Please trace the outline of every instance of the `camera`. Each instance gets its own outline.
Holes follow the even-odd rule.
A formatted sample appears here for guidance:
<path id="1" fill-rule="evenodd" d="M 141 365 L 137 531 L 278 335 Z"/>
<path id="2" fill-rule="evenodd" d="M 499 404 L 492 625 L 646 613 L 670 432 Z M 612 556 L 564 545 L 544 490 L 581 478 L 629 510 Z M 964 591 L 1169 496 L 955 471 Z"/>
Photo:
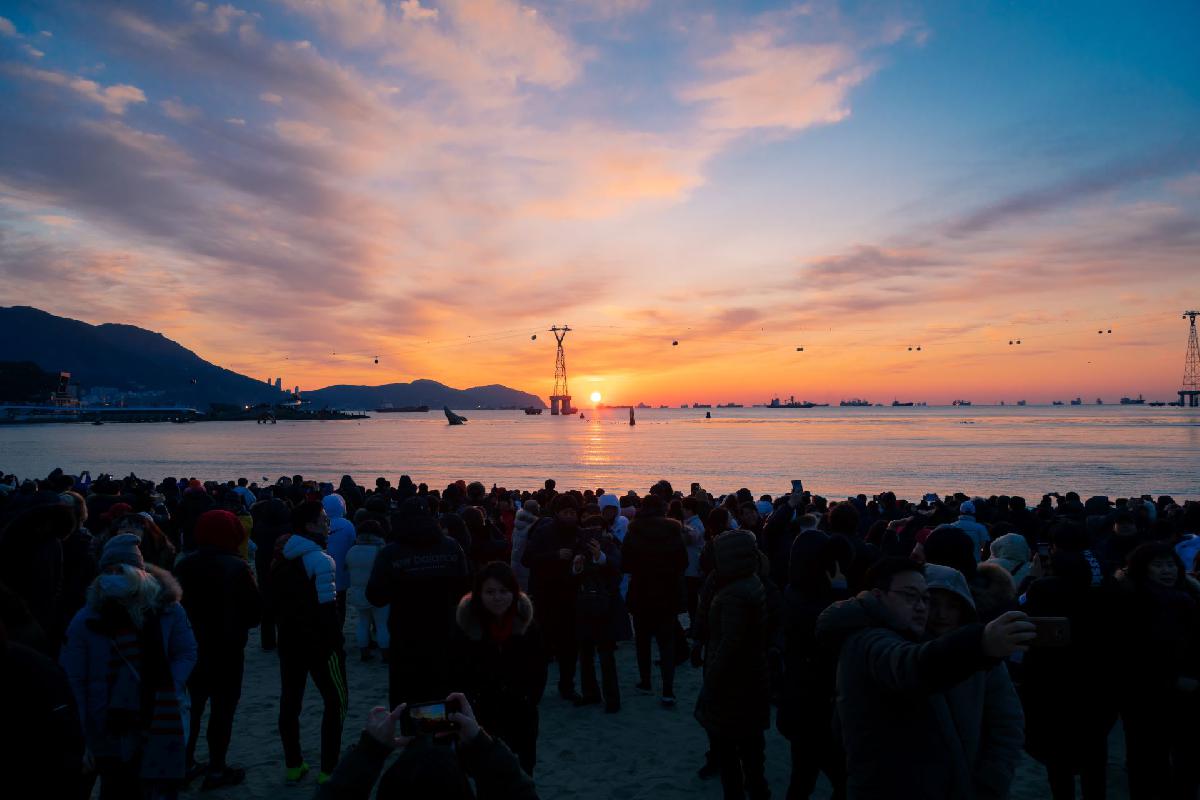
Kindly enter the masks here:
<path id="1" fill-rule="evenodd" d="M 400 734 L 407 737 L 419 735 L 434 735 L 453 732 L 459 728 L 457 723 L 449 719 L 449 715 L 460 710 L 458 702 L 444 700 L 412 704 L 406 707 L 399 720 Z"/>

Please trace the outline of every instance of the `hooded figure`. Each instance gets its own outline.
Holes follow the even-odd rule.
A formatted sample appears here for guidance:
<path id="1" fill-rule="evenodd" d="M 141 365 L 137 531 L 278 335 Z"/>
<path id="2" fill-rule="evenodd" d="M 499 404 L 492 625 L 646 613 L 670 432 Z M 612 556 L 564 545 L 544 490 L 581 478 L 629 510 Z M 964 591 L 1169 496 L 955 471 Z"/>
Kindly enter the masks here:
<path id="1" fill-rule="evenodd" d="M 356 640 L 363 661 L 370 660 L 371 630 L 374 626 L 376 639 L 384 661 L 388 661 L 390 644 L 388 621 L 390 607 L 376 608 L 369 603 L 366 596 L 366 589 L 376 560 L 385 543 L 380 534 L 383 528 L 377 521 L 368 519 L 361 524 L 354 546 L 348 552 L 346 558 L 350 581 L 347 597 L 348 604 L 357 611 Z"/>
<path id="2" fill-rule="evenodd" d="M 1032 566 L 1031 559 L 1031 551 L 1028 541 L 1023 535 L 1016 533 L 1010 533 L 999 537 L 991 543 L 991 556 L 986 563 L 995 564 L 1003 568 L 1012 576 L 1013 582 L 1016 586 L 1020 586 L 1022 582 L 1028 575 Z"/>
<path id="3" fill-rule="evenodd" d="M 469 570 L 466 555 L 454 540 L 444 535 L 421 498 L 409 498 L 394 519 L 394 540 L 377 555 L 366 589 L 366 600 L 375 607 L 392 606 L 388 621 L 391 643 L 405 653 L 405 657 L 389 659 L 389 695 L 391 708 L 402 702 L 420 702 L 445 696 L 453 688 L 448 685 L 448 643 L 455 627 L 454 612 L 459 600 L 470 588 Z"/>
<path id="4" fill-rule="evenodd" d="M 954 525 L 965 533 L 972 539 L 974 546 L 974 556 L 977 563 L 981 560 L 983 548 L 990 539 L 987 527 L 976 521 L 976 508 L 973 501 L 968 500 L 959 505 L 959 516 Z"/>
<path id="5" fill-rule="evenodd" d="M 540 507 L 536 500 L 531 499 L 523 504 L 516 512 L 514 522 L 510 563 L 522 589 L 529 590 L 529 569 L 522 564 L 525 549 L 527 544 L 529 532 L 539 519 Z"/>
<path id="6" fill-rule="evenodd" d="M 767 590 L 759 576 L 761 561 L 755 537 L 751 532 L 729 532 L 714 539 L 715 581 L 719 586 L 708 608 L 707 647 L 702 689 L 696 705 L 695 716 L 708 732 L 714 756 L 719 766 L 726 797 L 764 798 L 769 796 L 765 775 L 765 741 L 763 732 L 770 724 L 769 672 L 767 662 L 768 630 Z"/>
<path id="7" fill-rule="evenodd" d="M 335 563 L 335 585 L 339 618 L 344 625 L 346 609 L 346 593 L 350 584 L 350 580 L 346 565 L 346 554 L 354 544 L 356 536 L 355 527 L 346 517 L 346 501 L 340 494 L 329 494 L 322 499 L 322 504 L 330 521 L 330 528 L 325 550 Z"/>
<path id="8" fill-rule="evenodd" d="M 105 544 L 100 563 L 101 573 L 88 590 L 87 603 L 71 621 L 60 659 L 76 701 L 88 751 L 100 777 L 102 795 L 138 797 L 149 787 L 167 787 L 185 775 L 185 737 L 189 712 L 186 682 L 197 660 L 197 646 L 185 611 L 180 605 L 181 587 L 169 573 L 144 563 L 135 535 L 118 535 Z"/>

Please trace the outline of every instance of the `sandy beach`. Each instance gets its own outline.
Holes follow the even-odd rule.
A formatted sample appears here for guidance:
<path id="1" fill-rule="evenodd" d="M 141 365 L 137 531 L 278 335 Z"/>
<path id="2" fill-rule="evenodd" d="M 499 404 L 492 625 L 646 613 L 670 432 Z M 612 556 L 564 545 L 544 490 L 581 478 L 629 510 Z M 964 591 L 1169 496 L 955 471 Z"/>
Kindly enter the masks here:
<path id="1" fill-rule="evenodd" d="M 638 677 L 632 643 L 622 643 L 616 655 L 622 689 L 622 712 L 607 716 L 599 705 L 577 710 L 554 693 L 555 669 L 552 665 L 548 691 L 540 707 L 541 722 L 535 778 L 541 798 L 595 800 L 650 798 L 721 797 L 720 779 L 702 780 L 696 776 L 706 748 L 706 737 L 691 713 L 701 682 L 701 670 L 683 666 L 676 675 L 677 706 L 669 711 L 660 707 L 656 696 L 641 696 L 632 689 Z M 201 794 L 198 779 L 186 796 L 262 799 L 286 797 L 307 798 L 314 794 L 316 769 L 296 788 L 284 784 L 282 751 L 275 724 L 278 706 L 278 669 L 275 654 L 262 652 L 255 629 L 247 649 L 245 680 L 234 728 L 229 760 L 247 768 L 247 781 L 243 786 Z M 357 741 L 370 707 L 387 704 L 387 668 L 377 660 L 361 663 L 356 648 L 348 648 L 349 713 L 343 736 L 344 749 Z M 773 729 L 767 733 L 767 775 L 774 797 L 786 796 L 790 763 L 787 741 Z M 301 723 L 305 757 L 310 765 L 318 764 L 321 703 L 310 681 Z M 1025 757 L 1018 770 L 1011 796 L 1017 800 L 1032 800 L 1049 796 L 1043 767 Z M 1119 725 L 1110 742 L 1109 797 L 1127 797 Z M 352 646 L 354 610 L 349 611 L 346 629 L 347 640 Z M 821 782 L 816 797 L 828 798 L 828 785 Z M 206 746 L 202 738 L 196 757 L 205 759 Z"/>

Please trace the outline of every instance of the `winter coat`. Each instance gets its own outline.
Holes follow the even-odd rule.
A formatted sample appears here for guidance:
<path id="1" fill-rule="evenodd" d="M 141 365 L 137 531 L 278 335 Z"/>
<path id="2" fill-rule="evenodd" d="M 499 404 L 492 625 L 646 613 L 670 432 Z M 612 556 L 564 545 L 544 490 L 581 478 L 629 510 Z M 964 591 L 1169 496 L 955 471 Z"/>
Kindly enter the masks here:
<path id="1" fill-rule="evenodd" d="M 63 581 L 62 539 L 68 537 L 74 526 L 74 518 L 69 508 L 63 505 L 45 505 L 30 508 L 12 519 L 0 533 L 0 580 L 22 599 L 44 634 L 49 656 L 56 654 L 61 632 L 60 606 Z"/>
<path id="2" fill-rule="evenodd" d="M 89 591 L 87 604 L 72 619 L 59 660 L 71 686 L 87 746 L 98 757 L 108 756 L 129 758 L 128 742 L 113 733 L 108 724 L 114 674 L 138 681 L 120 661 L 112 638 L 99 629 L 104 602 L 95 583 Z M 197 646 L 186 612 L 180 604 L 181 588 L 171 574 L 150 566 L 147 571 L 160 587 L 146 624 L 157 624 L 182 720 L 182 731 L 187 731 L 189 703 L 186 685 L 197 659 Z M 178 759 L 181 765 L 184 740 L 178 740 Z M 143 770 L 160 767 L 143 763 Z"/>
<path id="3" fill-rule="evenodd" d="M 577 584 L 571 572 L 571 560 L 559 558 L 559 549 L 576 550 L 579 528 L 563 526 L 553 517 L 541 519 L 531 530 L 521 563 L 530 570 L 530 593 L 539 606 L 539 616 L 555 607 L 572 603 Z"/>
<path id="4" fill-rule="evenodd" d="M 347 595 L 348 605 L 358 609 L 365 609 L 371 607 L 366 597 L 366 589 L 377 557 L 385 544 L 381 538 L 368 534 L 359 534 L 354 545 L 347 552 L 345 561 L 350 580 Z"/>
<path id="5" fill-rule="evenodd" d="M 63 672 L 53 660 L 29 647 L 10 641 L 6 643 L 0 633 L 0 718 L 7 723 L 0 726 L 0 769 L 15 781 L 35 780 L 38 795 L 48 798 L 77 797 L 84 745 L 82 731 L 71 688 Z"/>
<path id="6" fill-rule="evenodd" d="M 1031 558 L 1031 550 L 1025 537 L 1016 533 L 1010 533 L 999 537 L 991 543 L 991 556 L 985 563 L 993 563 L 1002 567 L 1012 576 L 1014 584 L 1019 586 L 1029 573 L 1032 567 Z"/>
<path id="7" fill-rule="evenodd" d="M 202 546 L 177 566 L 176 576 L 183 590 L 182 603 L 191 624 L 201 653 L 208 659 L 223 653 L 242 650 L 246 646 L 248 629 L 258 626 L 261 617 L 262 599 L 249 565 L 235 553 L 213 547 Z"/>
<path id="8" fill-rule="evenodd" d="M 675 519 L 657 516 L 637 516 L 631 524 L 621 549 L 622 570 L 632 575 L 627 601 L 629 609 L 635 616 L 674 615 L 680 613 L 682 602 L 681 579 L 688 565 L 688 557 L 681 524 Z"/>
<path id="9" fill-rule="evenodd" d="M 1026 652 L 1021 660 L 1020 691 L 1026 718 L 1026 751 L 1042 764 L 1057 764 L 1077 772 L 1085 765 L 1090 744 L 1097 736 L 1104 740 L 1117 718 L 1117 698 L 1110 671 L 1096 666 L 1118 663 L 1116 637 L 1112 635 L 1110 622 L 1114 615 L 1112 591 L 1108 588 L 1093 588 L 1086 581 L 1074 582 L 1055 575 L 1034 580 L 1025 595 L 1022 610 L 1032 616 L 1067 617 L 1070 625 L 1070 642 L 1064 647 L 1035 647 Z"/>
<path id="10" fill-rule="evenodd" d="M 337 615 L 333 559 L 314 541 L 297 533 L 276 542 L 281 556 L 272 564 L 269 596 L 277 623 L 280 646 L 308 649 L 319 655 L 342 649 L 343 641 L 342 628 Z"/>
<path id="11" fill-rule="evenodd" d="M 253 521 L 252 538 L 256 546 L 255 563 L 256 573 L 260 586 L 264 591 L 268 590 L 271 564 L 275 552 L 277 539 L 291 534 L 290 510 L 283 500 L 272 498 L 256 503 L 251 509 L 251 516 Z"/>
<path id="12" fill-rule="evenodd" d="M 694 515 L 685 521 L 683 528 L 688 559 L 688 565 L 685 571 L 685 577 L 701 577 L 700 562 L 700 557 L 705 541 L 705 531 L 703 523 L 698 516 Z"/>
<path id="13" fill-rule="evenodd" d="M 990 536 L 986 527 L 976 521 L 975 516 L 963 514 L 958 516 L 954 526 L 967 534 L 973 540 L 975 560 L 977 564 L 982 558 L 982 549 L 990 540 Z"/>
<path id="14" fill-rule="evenodd" d="M 713 597 L 708 613 L 707 644 L 702 691 L 696 707 L 696 719 L 708 730 L 717 734 L 733 736 L 745 735 L 766 729 L 770 723 L 769 673 L 767 663 L 767 616 L 765 587 L 757 575 L 750 573 L 720 588 Z"/>
<path id="15" fill-rule="evenodd" d="M 805 531 L 794 539 L 789 568 L 789 582 L 783 594 L 783 676 L 782 697 L 776 725 L 783 735 L 793 741 L 813 743 L 809 748 L 815 750 L 832 736 L 835 687 L 836 659 L 829 649 L 817 647 L 815 633 L 817 618 L 832 603 L 848 598 L 848 591 L 844 582 L 837 586 L 830 585 L 821 557 L 831 539 L 821 531 Z"/>
<path id="16" fill-rule="evenodd" d="M 627 610 L 622 599 L 620 589 L 622 574 L 620 545 L 610 534 L 604 535 L 597 529 L 583 528 L 580 532 L 586 536 L 588 532 L 594 532 L 601 545 L 602 563 L 594 563 L 589 553 L 585 555 L 582 571 L 574 576 L 576 587 L 575 604 L 576 618 L 576 637 L 579 642 L 590 642 L 603 647 L 612 645 L 617 641 L 632 638 Z"/>
<path id="17" fill-rule="evenodd" d="M 786 587 L 788 580 L 788 571 L 790 555 L 797 532 L 792 523 L 796 513 L 793 507 L 785 503 L 773 511 L 764 524 L 762 537 L 763 549 L 769 560 L 771 580 L 779 587 Z"/>
<path id="18" fill-rule="evenodd" d="M 346 518 L 346 502 L 342 496 L 337 494 L 329 494 L 322 499 L 322 504 L 330 520 L 330 529 L 325 550 L 335 563 L 335 575 L 336 591 L 340 593 L 349 590 L 350 578 L 346 565 L 346 553 L 354 545 L 356 537 L 354 525 Z"/>
<path id="19" fill-rule="evenodd" d="M 955 707 L 965 701 L 963 694 L 952 700 L 947 691 L 971 678 L 978 671 L 998 665 L 982 653 L 982 625 L 969 624 L 930 642 L 919 643 L 893 628 L 883 602 L 867 591 L 854 598 L 831 605 L 817 621 L 817 646 L 833 648 L 838 653 L 836 681 L 836 722 L 847 757 L 848 799 L 905 797 L 912 800 L 990 797 L 994 779 L 988 764 L 968 759 L 990 742 L 990 729 L 980 744 L 967 729 L 972 710 Z"/>
<path id="20" fill-rule="evenodd" d="M 469 589 L 469 569 L 464 552 L 454 540 L 442 534 L 432 516 L 410 519 L 398 532 L 398 539 L 384 547 L 377 556 L 367 585 L 366 600 L 375 607 L 393 606 L 387 623 L 394 647 L 436 648 L 449 641 L 454 627 L 454 612 L 460 599 Z"/>
<path id="21" fill-rule="evenodd" d="M 512 631 L 505 641 L 497 643 L 470 607 L 471 594 L 464 596 L 456 608 L 456 629 L 452 643 L 456 690 L 466 694 L 480 724 L 490 733 L 512 743 L 522 742 L 531 734 L 536 737 L 538 722 L 538 707 L 547 681 L 547 663 L 539 629 L 534 621 L 533 604 L 524 593 L 517 595 Z"/>
<path id="22" fill-rule="evenodd" d="M 64 631 L 76 612 L 85 605 L 88 588 L 99 572 L 98 560 L 95 554 L 95 538 L 83 527 L 70 534 L 62 543 L 63 561 L 63 579 L 60 603 L 60 617 Z"/>
<path id="23" fill-rule="evenodd" d="M 529 590 L 529 570 L 522 562 L 527 544 L 530 530 L 538 520 L 538 516 L 522 508 L 516 511 L 512 537 L 512 547 L 510 559 L 510 563 L 522 589 Z"/>

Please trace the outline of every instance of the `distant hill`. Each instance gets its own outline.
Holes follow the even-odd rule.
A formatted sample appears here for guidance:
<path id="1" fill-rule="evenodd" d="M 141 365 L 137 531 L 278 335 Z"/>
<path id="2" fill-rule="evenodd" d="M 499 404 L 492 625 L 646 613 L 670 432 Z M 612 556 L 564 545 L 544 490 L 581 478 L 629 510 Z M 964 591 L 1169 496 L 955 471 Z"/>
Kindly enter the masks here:
<path id="1" fill-rule="evenodd" d="M 304 393 L 304 398 L 316 406 L 326 405 L 343 409 L 370 410 L 389 403 L 394 406 L 425 405 L 435 408 L 445 405 L 455 409 L 468 409 L 478 407 L 526 406 L 545 407 L 544 401 L 537 396 L 499 385 L 492 385 L 460 389 L 455 389 L 435 381 L 422 379 L 407 383 L 397 383 L 375 386 L 337 385 L 314 391 Z"/>
<path id="2" fill-rule="evenodd" d="M 31 363 L 53 375 L 66 370 L 85 393 L 97 387 L 111 387 L 123 392 L 146 392 L 146 404 L 185 404 L 205 410 L 212 403 L 240 404 L 284 401 L 288 396 L 259 380 L 216 366 L 163 335 L 131 325 L 113 324 L 92 325 L 25 306 L 0 307 L 0 338 L 8 358 Z M 333 386 L 303 395 L 315 407 L 370 409 L 390 402 L 394 405 L 448 405 L 459 409 L 481 406 L 545 406 L 539 397 L 497 385 L 458 390 L 433 381 L 419 380 L 382 386 Z M 0 396 L 0 401 L 26 401 L 25 386 L 37 376 L 21 375 L 20 397 Z"/>

